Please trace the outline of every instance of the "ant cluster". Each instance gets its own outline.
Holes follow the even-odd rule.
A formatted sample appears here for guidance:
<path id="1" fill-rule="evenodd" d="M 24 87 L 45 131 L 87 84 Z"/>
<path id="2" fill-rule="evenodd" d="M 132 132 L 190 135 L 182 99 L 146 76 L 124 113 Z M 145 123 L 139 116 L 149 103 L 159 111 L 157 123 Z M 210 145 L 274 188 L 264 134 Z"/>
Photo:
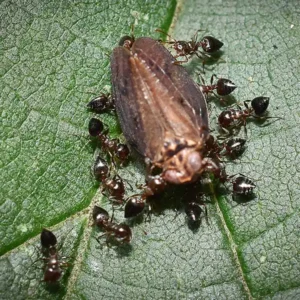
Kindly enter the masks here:
<path id="1" fill-rule="evenodd" d="M 200 150 L 203 157 L 202 161 L 203 165 L 200 174 L 196 179 L 204 180 L 212 175 L 222 185 L 231 184 L 231 192 L 234 197 L 245 197 L 252 195 L 256 186 L 253 180 L 242 174 L 228 175 L 225 169 L 225 162 L 239 157 L 245 150 L 247 139 L 246 123 L 249 118 L 264 120 L 268 118 L 266 114 L 270 99 L 262 95 L 251 100 L 244 101 L 244 109 L 239 105 L 223 110 L 218 117 L 218 122 L 220 133 L 217 139 L 207 129 L 202 127 L 204 144 Z M 118 175 L 111 176 L 111 170 L 116 168 L 116 165 L 124 165 L 129 155 L 129 148 L 117 139 L 110 139 L 102 121 L 93 117 L 89 123 L 89 130 L 90 136 L 98 141 L 101 148 L 110 157 L 111 167 L 103 157 L 98 156 L 93 168 L 93 172 L 97 180 L 102 181 L 102 193 L 105 193 L 114 205 L 124 205 L 124 215 L 125 219 L 136 217 L 144 211 L 146 206 L 150 205 L 148 199 L 163 192 L 171 181 L 166 173 L 173 175 L 169 170 L 163 170 L 158 176 L 154 171 L 156 167 L 151 160 L 146 158 L 146 182 L 142 187 L 142 191 L 125 199 L 125 186 L 122 178 Z M 187 61 L 194 55 L 202 59 L 209 58 L 223 46 L 222 42 L 211 36 L 205 36 L 198 42 L 198 31 L 190 41 L 178 41 L 173 39 L 167 42 L 160 42 L 164 44 L 170 44 L 176 53 L 173 64 L 180 64 Z M 94 224 L 104 232 L 107 243 L 112 241 L 119 244 L 130 243 L 132 236 L 130 228 L 125 224 L 114 223 L 113 216 L 109 218 L 108 212 L 101 207 L 95 206 L 93 213 Z M 121 40 L 112 60 L 112 73 L 121 63 L 124 70 L 130 71 L 126 61 L 127 55 L 132 62 L 140 52 L 138 46 L 142 48 L 142 43 L 151 43 L 160 50 L 160 43 L 148 38 L 141 38 L 137 40 L 132 36 L 125 36 Z M 87 105 L 89 109 L 96 113 L 100 113 L 115 109 L 116 104 L 115 93 L 119 99 L 127 96 L 129 90 L 137 89 L 137 86 L 127 87 L 121 83 L 114 87 L 114 97 L 109 94 L 102 94 Z M 212 75 L 209 86 L 203 82 L 199 84 L 200 92 L 205 96 L 204 103 L 206 110 L 206 101 L 210 93 L 218 97 L 225 97 L 229 95 L 236 89 L 236 85 L 230 80 Z M 203 201 L 190 201 L 184 206 L 188 221 L 193 223 L 200 222 L 203 214 L 207 215 L 207 210 Z M 175 139 L 175 146 L 169 145 L 167 140 L 164 144 L 168 158 L 174 158 L 174 163 L 184 167 L 184 158 L 178 156 L 178 160 L 175 160 L 176 155 L 188 145 L 183 142 Z M 234 136 L 243 126 L 245 130 L 246 138 Z M 173 68 L 164 61 L 160 67 Z M 157 52 L 157 57 L 163 57 L 167 54 Z M 157 168 L 164 169 L 163 160 Z M 175 60 L 181 57 L 185 57 L 185 61 Z M 190 183 L 196 180 L 192 178 L 185 182 Z M 147 118 L 147 112 L 139 118 Z M 114 80 L 119 77 L 115 74 L 112 74 Z M 135 56 L 129 51 L 136 51 Z M 136 73 L 132 72 L 128 77 L 132 76 Z M 149 63 L 148 70 L 153 66 Z M 129 128 L 127 132 L 135 131 Z M 123 125 L 126 125 L 123 116 Z M 146 148 L 153 147 L 149 144 Z M 145 59 L 142 63 L 148 63 Z M 135 68 L 141 68 L 138 64 Z M 123 103 L 118 105 L 127 105 Z"/>

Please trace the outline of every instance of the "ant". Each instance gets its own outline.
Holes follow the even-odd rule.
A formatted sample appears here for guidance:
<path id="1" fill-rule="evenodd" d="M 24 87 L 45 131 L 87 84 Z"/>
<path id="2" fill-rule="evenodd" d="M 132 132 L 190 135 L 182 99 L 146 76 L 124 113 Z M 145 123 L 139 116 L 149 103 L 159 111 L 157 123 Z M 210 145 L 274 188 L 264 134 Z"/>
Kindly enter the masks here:
<path id="1" fill-rule="evenodd" d="M 104 126 L 103 122 L 98 119 L 94 118 L 92 118 L 89 123 L 88 130 L 89 130 L 89 134 L 93 137 L 97 137 L 99 139 L 102 146 L 105 151 L 106 151 L 112 158 L 114 154 L 116 158 L 120 161 L 121 165 L 125 163 L 125 162 L 128 158 L 129 154 L 129 149 L 127 145 L 122 143 L 120 143 L 119 139 L 110 139 L 108 136 L 108 129 L 104 130 Z"/>
<path id="2" fill-rule="evenodd" d="M 173 57 L 176 59 L 183 56 L 185 57 L 185 61 L 176 61 L 180 64 L 183 63 L 188 62 L 189 58 L 190 58 L 194 55 L 201 59 L 205 57 L 212 57 L 208 55 L 219 50 L 223 45 L 223 43 L 217 39 L 211 36 L 204 36 L 201 41 L 197 41 L 198 37 L 198 32 L 202 30 L 197 31 L 192 38 L 191 41 L 178 41 L 174 39 L 168 34 L 160 29 L 156 29 L 156 31 L 164 34 L 172 40 L 165 43 L 171 44 L 173 48 L 177 54 Z M 199 49 L 201 47 L 203 51 Z"/>
<path id="3" fill-rule="evenodd" d="M 104 231 L 105 231 L 104 235 L 106 235 L 106 243 L 108 244 L 109 240 L 117 243 L 120 244 L 130 243 L 130 242 L 132 238 L 132 234 L 131 230 L 129 226 L 125 224 L 119 224 L 112 222 L 113 218 L 113 214 L 111 220 L 109 220 L 109 216 L 108 212 L 104 209 L 98 206 L 94 206 L 93 212 L 93 216 L 94 224 Z M 98 242 L 101 236 L 97 238 Z"/>
<path id="4" fill-rule="evenodd" d="M 90 101 L 87 105 L 87 107 L 96 113 L 102 113 L 109 110 L 114 110 L 115 108 L 114 102 L 113 99 L 109 93 L 107 94 L 102 93 L 99 97 L 97 97 Z"/>
<path id="5" fill-rule="evenodd" d="M 256 186 L 254 182 L 249 178 L 242 174 L 237 174 L 228 177 L 229 180 L 232 184 L 233 191 L 232 191 L 235 196 L 237 195 L 248 196 L 252 194 L 253 194 L 254 189 Z"/>
<path id="6" fill-rule="evenodd" d="M 41 238 L 42 251 L 45 256 L 44 258 L 45 264 L 44 279 L 42 280 L 48 283 L 55 283 L 60 279 L 62 275 L 62 271 L 61 267 L 65 267 L 69 265 L 65 262 L 59 260 L 59 258 L 58 251 L 56 247 L 57 243 L 57 239 L 53 232 L 50 231 L 46 229 L 43 229 L 41 233 L 40 240 Z"/>
<path id="7" fill-rule="evenodd" d="M 161 176 L 149 176 L 149 177 L 146 184 L 143 188 L 144 188 L 143 192 L 140 194 L 134 195 L 129 198 L 125 205 L 124 213 L 124 217 L 126 218 L 130 218 L 135 217 L 141 213 L 144 209 L 146 204 L 147 198 L 161 193 L 165 190 L 167 184 Z"/>
<path id="8" fill-rule="evenodd" d="M 232 184 L 232 191 L 233 197 L 238 195 L 243 196 L 248 196 L 252 194 L 253 194 L 254 189 L 256 186 L 252 179 L 249 178 L 244 175 L 239 173 L 237 174 L 228 176 L 225 169 L 224 165 L 219 162 L 215 162 L 215 163 L 217 167 L 213 168 L 209 170 L 220 183 L 224 184 L 228 182 Z"/>
<path id="9" fill-rule="evenodd" d="M 228 139 L 221 143 L 216 140 L 214 136 L 210 135 L 205 145 L 206 156 L 211 157 L 215 157 L 219 159 L 221 161 L 220 156 L 227 156 L 231 159 L 235 159 L 243 153 L 245 149 L 246 139 L 245 139 L 238 137 L 233 137 L 229 139 Z"/>
<path id="10" fill-rule="evenodd" d="M 103 185 L 103 186 L 102 190 L 106 190 L 113 200 L 113 203 L 121 204 L 124 202 L 124 198 L 125 188 L 124 183 L 122 179 L 119 175 L 116 175 L 111 178 L 109 178 L 110 172 L 109 168 L 105 160 L 99 156 L 98 156 L 94 164 L 93 168 L 93 172 L 96 179 L 101 181 Z"/>
<path id="11" fill-rule="evenodd" d="M 239 127 L 244 126 L 246 133 L 246 118 L 252 117 L 258 119 L 268 119 L 273 117 L 269 117 L 263 116 L 267 109 L 269 104 L 269 98 L 261 96 L 262 97 L 257 97 L 252 100 L 248 100 L 244 102 L 245 109 L 243 110 L 239 105 L 237 109 L 230 109 L 222 111 L 218 118 L 218 122 L 222 130 L 228 133 L 233 129 Z M 251 107 L 249 107 L 248 102 L 251 102 Z M 274 117 L 276 118 L 281 119 L 280 117 Z"/>
<path id="12" fill-rule="evenodd" d="M 188 202 L 185 207 L 185 211 L 188 221 L 190 225 L 196 225 L 200 223 L 202 214 L 205 213 L 205 216 L 207 220 L 207 209 L 205 205 L 203 204 L 202 204 L 204 207 L 204 211 L 201 207 L 201 204 L 200 204 L 196 202 Z"/>
<path id="13" fill-rule="evenodd" d="M 210 83 L 212 84 L 208 85 L 205 85 L 205 83 L 201 75 L 200 76 L 200 80 L 202 81 L 203 85 L 200 85 L 200 87 L 203 93 L 207 95 L 210 93 L 213 93 L 216 97 L 221 96 L 227 96 L 233 92 L 236 88 L 237 87 L 231 80 L 223 78 L 218 78 L 216 74 L 214 74 L 211 76 Z M 214 78 L 218 79 L 216 83 L 214 85 Z M 215 89 L 217 93 L 217 96 L 214 92 Z"/>

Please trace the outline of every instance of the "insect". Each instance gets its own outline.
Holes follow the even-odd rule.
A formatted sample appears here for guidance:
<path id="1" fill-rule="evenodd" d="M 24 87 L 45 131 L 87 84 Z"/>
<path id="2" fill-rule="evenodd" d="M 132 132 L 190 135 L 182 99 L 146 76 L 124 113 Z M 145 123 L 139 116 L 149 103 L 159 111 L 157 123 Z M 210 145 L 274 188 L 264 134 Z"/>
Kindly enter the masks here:
<path id="1" fill-rule="evenodd" d="M 110 94 L 106 94 L 102 93 L 99 97 L 97 97 L 90 101 L 87 105 L 88 108 L 97 113 L 102 113 L 106 111 L 113 110 L 114 108 L 114 102 Z"/>
<path id="2" fill-rule="evenodd" d="M 234 159 L 236 158 L 243 153 L 245 149 L 246 139 L 238 137 L 232 137 L 220 143 L 213 135 L 210 135 L 210 136 L 206 143 L 206 155 L 213 158 L 215 157 L 220 160 L 220 156 L 226 156 L 230 158 L 230 159 Z"/>
<path id="3" fill-rule="evenodd" d="M 207 216 L 207 211 L 206 206 L 204 206 L 205 210 L 203 211 L 200 204 L 196 202 L 190 202 L 186 205 L 185 210 L 185 211 L 188 221 L 193 224 L 194 224 L 201 221 L 201 215 L 202 215 L 204 211 L 206 216 Z"/>
<path id="4" fill-rule="evenodd" d="M 98 206 L 94 206 L 93 212 L 93 216 L 94 224 L 104 231 L 105 231 L 104 235 L 106 236 L 106 240 L 107 244 L 110 242 L 115 242 L 119 244 L 121 244 L 130 243 L 130 242 L 132 238 L 132 234 L 131 230 L 129 226 L 125 224 L 119 224 L 112 222 L 113 216 L 110 221 L 108 212 L 104 209 Z"/>
<path id="5" fill-rule="evenodd" d="M 104 150 L 109 153 L 109 154 L 112 158 L 116 157 L 121 164 L 125 163 L 128 158 L 129 154 L 129 150 L 126 144 L 120 143 L 121 142 L 117 139 L 110 139 L 108 136 L 108 130 L 104 130 L 104 127 L 103 122 L 98 119 L 94 118 L 92 118 L 89 123 L 88 130 L 89 128 L 89 132 L 92 137 L 97 137 L 99 140 Z"/>
<path id="6" fill-rule="evenodd" d="M 202 92 L 206 94 L 212 93 L 216 96 L 227 96 L 233 92 L 236 88 L 237 87 L 231 80 L 223 78 L 219 78 L 215 84 L 212 82 L 214 82 L 214 78 L 218 78 L 217 77 L 214 73 L 211 77 L 210 83 L 212 83 L 210 85 L 206 85 L 201 76 L 200 78 L 203 84 L 201 87 Z M 217 95 L 215 95 L 214 90 L 216 90 Z"/>
<path id="7" fill-rule="evenodd" d="M 44 274 L 43 282 L 44 281 L 48 283 L 54 283 L 58 281 L 61 277 L 63 272 L 61 267 L 65 267 L 69 265 L 65 262 L 60 260 L 57 248 L 56 249 L 57 241 L 56 236 L 50 231 L 46 229 L 43 229 L 40 237 L 41 241 L 42 249 L 44 256 L 43 260 L 45 261 Z"/>
<path id="8" fill-rule="evenodd" d="M 253 193 L 254 189 L 256 186 L 253 181 L 249 178 L 242 174 L 239 174 L 231 176 L 227 179 L 232 183 L 233 193 L 233 195 L 240 195 L 247 196 Z"/>
<path id="9" fill-rule="evenodd" d="M 210 54 L 215 52 L 219 50 L 223 45 L 223 43 L 217 39 L 211 36 L 205 36 L 198 42 L 198 33 L 200 30 L 197 31 L 192 38 L 191 41 L 178 41 L 172 38 L 171 36 L 160 29 L 156 29 L 157 32 L 161 32 L 167 36 L 172 40 L 165 43 L 171 44 L 176 53 L 174 57 L 176 59 L 179 57 L 185 57 L 185 61 L 177 61 L 177 63 L 183 63 L 188 61 L 191 56 L 195 55 L 202 59 L 205 57 L 210 57 L 209 53 Z M 202 50 L 201 52 L 200 47 Z"/>
<path id="10" fill-rule="evenodd" d="M 254 98 L 251 102 L 251 108 L 248 104 L 249 101 L 244 101 L 245 110 L 243 110 L 239 105 L 237 109 L 230 109 L 222 111 L 218 118 L 218 122 L 221 129 L 227 133 L 234 129 L 239 127 L 244 126 L 246 132 L 246 122 L 247 118 L 252 117 L 258 119 L 268 119 L 274 117 L 268 117 L 264 116 L 269 104 L 269 97 L 260 97 Z M 281 118 L 275 117 L 279 119 Z"/>
<path id="11" fill-rule="evenodd" d="M 108 166 L 105 160 L 99 156 L 98 156 L 94 164 L 93 171 L 94 175 L 96 179 L 101 181 L 103 185 L 103 191 L 106 191 L 110 197 L 113 203 L 120 204 L 124 203 L 124 198 L 125 188 L 124 183 L 122 179 L 119 175 L 114 175 L 111 179 L 110 176 L 110 171 Z"/>
<path id="12" fill-rule="evenodd" d="M 176 59 L 160 43 L 150 38 L 142 37 L 130 42 L 121 40 L 125 44 L 114 49 L 111 58 L 112 84 L 116 109 L 125 138 L 131 147 L 148 161 L 150 172 L 155 168 L 161 170 L 160 177 L 168 183 L 179 184 L 195 181 L 207 167 L 213 165 L 210 158 L 203 158 L 203 149 L 206 141 L 209 136 L 208 116 L 205 98 L 199 87 L 193 81 L 183 67 L 174 63 Z"/>
<path id="13" fill-rule="evenodd" d="M 148 197 L 162 193 L 166 187 L 167 183 L 165 181 L 162 177 L 158 175 L 159 176 L 149 176 L 149 177 L 145 186 L 144 187 L 143 192 L 140 194 L 131 196 L 128 200 L 125 205 L 124 213 L 124 217 L 127 218 L 135 217 L 143 211 L 145 207 L 146 203 Z"/>
<path id="14" fill-rule="evenodd" d="M 228 175 L 227 174 L 224 165 L 220 164 L 218 169 L 214 172 L 214 176 L 218 179 L 220 183 L 224 184 L 228 182 L 232 184 L 232 191 L 233 196 L 241 195 L 242 196 L 247 196 L 253 193 L 254 189 L 256 186 L 252 179 L 249 178 L 242 174 Z"/>

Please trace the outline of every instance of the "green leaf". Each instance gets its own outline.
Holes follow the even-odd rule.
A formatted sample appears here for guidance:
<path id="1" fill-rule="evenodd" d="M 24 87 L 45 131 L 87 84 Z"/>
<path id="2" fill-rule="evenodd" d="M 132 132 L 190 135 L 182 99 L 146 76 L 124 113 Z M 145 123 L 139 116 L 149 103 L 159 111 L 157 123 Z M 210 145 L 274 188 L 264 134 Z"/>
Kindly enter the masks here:
<path id="1" fill-rule="evenodd" d="M 268 1 L 188 1 L 177 3 L 173 1 L 109 1 L 69 2 L 55 0 L 51 2 L 33 1 L 2 1 L 0 5 L 1 23 L 1 56 L 0 81 L 1 99 L 0 166 L 1 170 L 0 277 L 0 299 L 7 299 L 133 299 L 240 299 L 263 298 L 298 299 L 300 294 L 299 183 L 299 156 L 298 152 L 299 130 L 299 53 L 298 48 L 300 27 L 297 1 L 282 2 L 278 0 Z M 130 33 L 130 25 L 135 22 L 134 35 L 158 37 L 154 30 L 160 28 L 171 33 L 174 38 L 188 40 L 199 29 L 205 30 L 203 34 L 212 35 L 224 42 L 222 59 L 206 67 L 205 78 L 207 82 L 213 73 L 230 79 L 238 85 L 233 97 L 240 102 L 262 95 L 270 97 L 269 115 L 284 118 L 280 120 L 269 119 L 262 125 L 251 121 L 247 125 L 248 139 L 247 148 L 239 163 L 227 163 L 228 174 L 242 173 L 253 179 L 257 185 L 255 199 L 242 203 L 234 201 L 231 196 L 217 193 L 207 202 L 209 225 L 204 219 L 198 230 L 192 230 L 187 226 L 184 213 L 176 214 L 171 203 L 182 200 L 177 188 L 171 190 L 163 200 L 168 208 L 158 215 L 152 215 L 151 222 L 139 220 L 131 224 L 134 235 L 130 247 L 109 247 L 104 243 L 97 243 L 98 230 L 91 226 L 90 215 L 94 205 L 99 204 L 112 213 L 111 204 L 103 197 L 90 173 L 95 154 L 87 135 L 87 125 L 92 114 L 86 110 L 86 103 L 110 85 L 109 55 L 121 37 Z M 59 239 L 60 251 L 68 262 L 62 281 L 57 286 L 47 286 L 43 281 L 43 263 L 39 245 L 39 235 L 44 226 L 53 230 Z M 144 183 L 143 173 L 137 161 L 119 171 L 131 186 Z M 120 130 L 113 114 L 105 114 L 100 117 L 108 124 L 112 135 L 117 136 Z M 214 129 L 217 115 L 224 107 L 212 97 L 210 123 Z M 195 57 L 186 66 L 197 81 L 197 73 L 202 71 L 202 63 Z M 116 221 L 123 221 L 123 210 L 115 210 Z"/>

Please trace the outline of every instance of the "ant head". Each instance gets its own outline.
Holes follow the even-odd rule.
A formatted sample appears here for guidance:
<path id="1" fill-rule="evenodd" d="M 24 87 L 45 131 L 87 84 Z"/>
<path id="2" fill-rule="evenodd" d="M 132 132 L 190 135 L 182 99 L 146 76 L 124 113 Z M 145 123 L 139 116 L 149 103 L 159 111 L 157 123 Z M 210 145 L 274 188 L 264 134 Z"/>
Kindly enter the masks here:
<path id="1" fill-rule="evenodd" d="M 95 137 L 101 134 L 104 128 L 103 122 L 98 119 L 94 118 L 92 118 L 89 123 L 88 128 L 89 132 L 91 136 Z"/>
<path id="2" fill-rule="evenodd" d="M 218 51 L 223 45 L 223 43 L 217 39 L 213 37 L 209 36 L 205 36 L 199 43 L 204 51 L 208 53 L 212 53 Z"/>
<path id="3" fill-rule="evenodd" d="M 269 105 L 269 99 L 270 98 L 261 96 L 262 97 L 258 97 L 254 98 L 251 102 L 251 105 L 256 115 L 260 116 L 264 114 L 266 111 Z"/>

